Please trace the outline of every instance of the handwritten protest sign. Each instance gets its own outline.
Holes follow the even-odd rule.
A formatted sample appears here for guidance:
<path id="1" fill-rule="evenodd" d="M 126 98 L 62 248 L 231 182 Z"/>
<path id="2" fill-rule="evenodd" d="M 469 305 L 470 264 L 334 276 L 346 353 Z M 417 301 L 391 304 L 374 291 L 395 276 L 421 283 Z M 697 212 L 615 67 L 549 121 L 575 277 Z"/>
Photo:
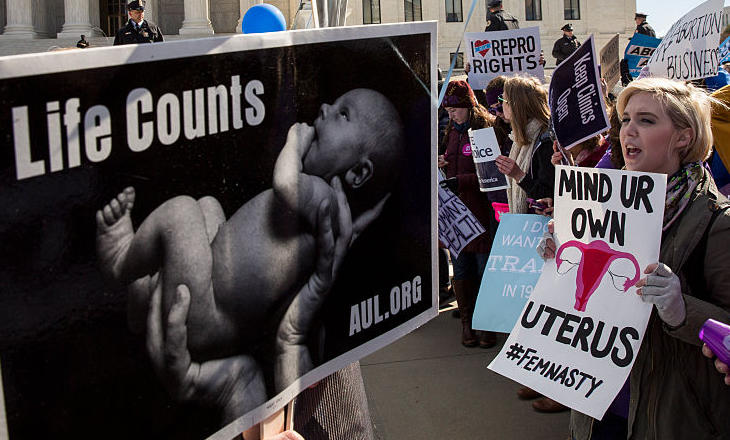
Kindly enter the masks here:
<path id="1" fill-rule="evenodd" d="M 472 327 L 476 329 L 502 332 L 506 333 L 512 330 L 541 273 L 544 262 L 536 252 L 536 248 L 546 229 L 549 218 L 545 216 L 532 214 L 502 214 L 482 280 L 473 316 Z"/>
<path id="2" fill-rule="evenodd" d="M 556 258 L 547 261 L 533 293 L 504 346 L 489 368 L 591 417 L 601 419 L 627 378 L 641 344 L 651 311 L 651 304 L 642 302 L 634 287 L 646 266 L 658 260 L 666 189 L 666 175 L 658 174 L 558 166 L 556 170 L 555 197 L 555 218 Z"/>
<path id="3" fill-rule="evenodd" d="M 3 251 L 0 260 L 0 360 L 7 426 L 11 438 L 95 438 L 112 429 L 117 438 L 234 439 L 249 427 L 270 416 L 311 385 L 415 329 L 437 315 L 436 232 L 436 107 L 431 104 L 436 88 L 436 23 L 413 23 L 244 35 L 16 56 L 0 57 L 0 159 Z M 351 181 L 329 187 L 333 167 L 350 141 L 332 140 L 330 129 L 341 103 L 374 119 L 355 119 L 345 133 L 367 133 L 388 152 L 369 161 L 369 169 L 353 195 Z M 170 271 L 190 290 L 189 309 L 176 298 Z M 363 226 L 350 238 L 347 228 L 325 228 L 330 212 L 333 225 L 346 217 Z M 275 341 L 277 330 L 293 323 L 302 333 L 294 341 Z M 336 276 L 315 287 L 307 283 L 319 271 L 329 269 L 340 262 Z M 185 309 L 177 324 L 154 299 Z M 348 242 L 327 264 L 324 258 L 334 245 L 322 236 Z M 299 190 L 312 183 L 326 199 L 298 197 Z M 343 192 L 347 196 L 329 209 L 321 202 Z M 196 289 L 200 280 L 211 289 Z M 376 259 L 378 270 L 367 268 Z"/>
<path id="4" fill-rule="evenodd" d="M 592 34 L 585 43 L 581 46 L 555 69 L 549 88 L 549 104 L 552 117 L 551 122 L 557 139 L 563 147 L 569 148 L 595 135 L 604 131 L 609 127 L 596 59 L 594 39 Z"/>
<path id="5" fill-rule="evenodd" d="M 718 44 L 723 27 L 722 21 L 724 0 L 708 0 L 693 9 L 676 22 L 672 26 L 650 58 L 647 64 L 650 72 L 654 76 L 665 77 L 678 80 L 694 80 L 717 75 L 717 71 L 720 61 Z"/>
<path id="6" fill-rule="evenodd" d="M 631 39 L 625 51 L 624 56 L 627 62 L 630 74 L 634 78 L 638 77 L 642 68 L 646 65 L 649 59 L 656 49 L 662 40 L 643 34 L 637 32 Z"/>
<path id="7" fill-rule="evenodd" d="M 610 91 L 617 84 L 620 79 L 619 48 L 619 34 L 617 34 L 600 50 L 600 55 L 601 77 L 606 81 L 608 90 Z"/>
<path id="8" fill-rule="evenodd" d="M 478 236 L 486 231 L 473 214 L 459 198 L 450 190 L 439 185 L 438 194 L 438 216 L 439 240 L 448 248 L 454 259 L 457 258 L 462 249 Z M 443 176 L 439 173 L 439 181 L 443 181 Z"/>
<path id="9" fill-rule="evenodd" d="M 468 48 L 467 57 L 471 65 L 471 69 L 468 75 L 468 81 L 473 89 L 484 89 L 491 79 L 500 75 L 511 75 L 521 72 L 528 73 L 542 80 L 544 79 L 544 68 L 539 63 L 541 48 L 539 27 L 503 31 L 468 33 L 463 34 Z"/>
<path id="10" fill-rule="evenodd" d="M 468 132 L 472 149 L 472 155 L 475 165 L 480 191 L 485 192 L 493 191 L 508 188 L 510 184 L 505 175 L 500 172 L 497 168 L 495 160 L 502 153 L 493 128 L 489 127 L 483 129 L 473 130 L 469 129 Z"/>

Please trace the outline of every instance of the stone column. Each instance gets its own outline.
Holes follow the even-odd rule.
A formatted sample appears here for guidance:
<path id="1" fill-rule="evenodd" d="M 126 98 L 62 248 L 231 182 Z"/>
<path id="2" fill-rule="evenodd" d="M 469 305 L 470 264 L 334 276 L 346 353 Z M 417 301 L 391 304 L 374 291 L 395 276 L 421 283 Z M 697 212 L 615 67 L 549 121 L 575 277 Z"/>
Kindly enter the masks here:
<path id="1" fill-rule="evenodd" d="M 40 37 L 35 31 L 33 25 L 32 2 L 28 0 L 7 0 L 6 5 L 7 24 L 4 29 L 3 38 L 31 39 Z"/>
<path id="2" fill-rule="evenodd" d="M 156 0 L 147 0 L 145 3 L 145 20 L 152 22 L 159 26 L 159 2 Z"/>
<path id="3" fill-rule="evenodd" d="M 90 9 L 89 0 L 64 0 L 64 24 L 61 32 L 57 34 L 57 38 L 74 38 L 78 39 L 81 35 L 92 36 L 92 27 L 90 19 Z"/>
<path id="4" fill-rule="evenodd" d="M 250 7 L 259 4 L 263 4 L 263 0 L 239 0 L 240 9 L 239 12 L 239 18 L 235 32 L 240 34 L 242 31 L 242 23 L 243 17 Z"/>
<path id="5" fill-rule="evenodd" d="M 179 35 L 213 35 L 214 31 L 210 21 L 209 8 L 209 4 L 208 0 L 184 0 L 184 14 L 185 18 L 179 31 Z"/>

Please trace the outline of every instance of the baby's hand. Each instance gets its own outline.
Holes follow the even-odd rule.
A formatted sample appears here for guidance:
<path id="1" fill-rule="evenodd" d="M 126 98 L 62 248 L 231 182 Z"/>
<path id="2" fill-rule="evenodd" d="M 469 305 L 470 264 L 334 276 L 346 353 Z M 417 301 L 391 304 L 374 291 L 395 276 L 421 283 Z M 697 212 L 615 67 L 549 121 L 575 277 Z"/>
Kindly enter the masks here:
<path id="1" fill-rule="evenodd" d="M 295 147 L 300 157 L 304 157 L 311 146 L 315 133 L 314 128 L 306 123 L 294 123 L 289 130 L 284 148 L 291 146 Z"/>

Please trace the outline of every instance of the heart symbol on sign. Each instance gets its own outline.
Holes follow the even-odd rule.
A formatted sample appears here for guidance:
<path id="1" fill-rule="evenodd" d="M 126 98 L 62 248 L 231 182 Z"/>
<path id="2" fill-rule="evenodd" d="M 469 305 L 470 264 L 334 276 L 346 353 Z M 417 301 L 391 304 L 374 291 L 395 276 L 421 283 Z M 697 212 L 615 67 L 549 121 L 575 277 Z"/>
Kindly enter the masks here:
<path id="1" fill-rule="evenodd" d="M 487 52 L 491 49 L 491 44 L 489 40 L 478 40 L 476 41 L 475 42 L 475 50 L 483 57 L 485 56 Z"/>

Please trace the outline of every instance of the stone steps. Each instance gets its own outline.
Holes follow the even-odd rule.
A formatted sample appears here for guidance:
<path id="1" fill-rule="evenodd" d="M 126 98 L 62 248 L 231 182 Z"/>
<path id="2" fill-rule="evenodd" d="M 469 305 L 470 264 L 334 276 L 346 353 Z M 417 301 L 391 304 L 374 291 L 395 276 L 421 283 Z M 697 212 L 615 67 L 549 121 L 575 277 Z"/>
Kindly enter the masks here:
<path id="1" fill-rule="evenodd" d="M 4 56 L 52 51 L 67 48 L 76 48 L 76 44 L 80 37 L 76 38 L 50 38 L 28 39 L 4 38 L 0 34 L 0 56 Z M 101 47 L 113 45 L 114 37 L 87 37 L 91 47 Z M 196 38 L 207 37 L 208 36 L 198 36 L 164 35 L 165 41 L 172 41 Z M 213 37 L 229 36 L 235 34 L 226 33 L 214 34 Z"/>

